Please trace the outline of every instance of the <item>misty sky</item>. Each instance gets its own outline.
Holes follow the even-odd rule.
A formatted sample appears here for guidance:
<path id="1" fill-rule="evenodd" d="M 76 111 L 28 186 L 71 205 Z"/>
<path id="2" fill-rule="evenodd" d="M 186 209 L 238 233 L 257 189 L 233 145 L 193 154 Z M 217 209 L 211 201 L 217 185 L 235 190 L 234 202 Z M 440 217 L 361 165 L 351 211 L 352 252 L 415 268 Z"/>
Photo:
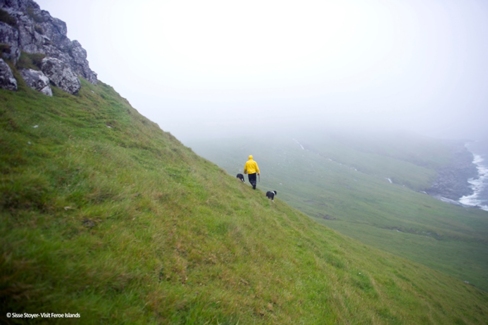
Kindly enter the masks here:
<path id="1" fill-rule="evenodd" d="M 488 137 L 488 0 L 392 0 L 252 1 L 213 1 L 85 0 L 76 2 L 63 0 L 38 0 L 38 4 L 53 16 L 67 22 L 69 39 L 79 41 L 87 51 L 91 69 L 97 73 L 100 80 L 112 86 L 140 112 L 182 141 L 232 132 L 249 133 L 265 130 L 293 130 L 302 126 L 317 127 L 341 126 L 355 128 L 366 126 L 406 129 L 437 137 Z"/>

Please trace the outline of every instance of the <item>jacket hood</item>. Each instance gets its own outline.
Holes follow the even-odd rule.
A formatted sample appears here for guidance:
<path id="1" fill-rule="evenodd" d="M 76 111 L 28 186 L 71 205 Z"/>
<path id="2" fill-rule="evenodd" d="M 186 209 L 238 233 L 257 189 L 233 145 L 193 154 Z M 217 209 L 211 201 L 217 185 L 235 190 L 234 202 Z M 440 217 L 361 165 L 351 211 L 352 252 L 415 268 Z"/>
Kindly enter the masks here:
<path id="1" fill-rule="evenodd" d="M 249 159 L 253 159 L 253 155 L 249 155 L 248 158 Z"/>

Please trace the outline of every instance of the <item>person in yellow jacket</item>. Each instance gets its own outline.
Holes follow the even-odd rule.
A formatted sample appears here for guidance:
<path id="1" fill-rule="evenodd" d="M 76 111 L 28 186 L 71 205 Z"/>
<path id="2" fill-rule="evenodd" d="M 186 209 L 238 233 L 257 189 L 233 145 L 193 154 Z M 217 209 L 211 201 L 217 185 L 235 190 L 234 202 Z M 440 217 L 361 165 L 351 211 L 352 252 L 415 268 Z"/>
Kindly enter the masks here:
<path id="1" fill-rule="evenodd" d="M 256 190 L 256 174 L 260 176 L 260 171 L 257 162 L 253 160 L 253 156 L 249 155 L 247 162 L 245 163 L 244 170 L 244 174 L 248 174 L 248 178 L 254 190 L 255 188 Z"/>

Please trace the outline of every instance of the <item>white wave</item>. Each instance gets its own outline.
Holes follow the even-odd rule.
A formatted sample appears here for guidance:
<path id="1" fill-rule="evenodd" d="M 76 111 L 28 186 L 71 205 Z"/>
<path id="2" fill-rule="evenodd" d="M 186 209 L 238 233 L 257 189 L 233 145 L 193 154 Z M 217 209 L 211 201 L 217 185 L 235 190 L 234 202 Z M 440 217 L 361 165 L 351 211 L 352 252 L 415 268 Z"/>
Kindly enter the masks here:
<path id="1" fill-rule="evenodd" d="M 476 165 L 478 173 L 477 178 L 472 178 L 467 181 L 471 186 L 473 193 L 469 195 L 464 196 L 459 199 L 459 202 L 465 205 L 472 206 L 477 206 L 486 211 L 488 211 L 488 205 L 484 204 L 485 202 L 480 198 L 480 194 L 485 188 L 487 184 L 488 180 L 488 168 L 483 164 L 484 160 L 480 155 L 474 154 L 473 163 Z"/>
<path id="2" fill-rule="evenodd" d="M 451 204 L 460 206 L 464 204 L 455 200 L 450 199 L 440 196 L 433 196 L 437 199 L 443 202 Z"/>

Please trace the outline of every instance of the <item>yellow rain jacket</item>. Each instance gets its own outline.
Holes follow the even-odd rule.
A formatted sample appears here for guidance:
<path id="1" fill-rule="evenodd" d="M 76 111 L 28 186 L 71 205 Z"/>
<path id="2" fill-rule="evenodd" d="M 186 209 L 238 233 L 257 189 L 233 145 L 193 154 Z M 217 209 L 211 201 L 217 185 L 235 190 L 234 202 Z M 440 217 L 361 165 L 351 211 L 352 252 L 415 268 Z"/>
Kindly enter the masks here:
<path id="1" fill-rule="evenodd" d="M 260 171 L 257 162 L 253 160 L 253 156 L 251 155 L 249 155 L 248 160 L 245 164 L 244 169 L 244 174 L 256 174 L 254 173 L 260 174 Z"/>

